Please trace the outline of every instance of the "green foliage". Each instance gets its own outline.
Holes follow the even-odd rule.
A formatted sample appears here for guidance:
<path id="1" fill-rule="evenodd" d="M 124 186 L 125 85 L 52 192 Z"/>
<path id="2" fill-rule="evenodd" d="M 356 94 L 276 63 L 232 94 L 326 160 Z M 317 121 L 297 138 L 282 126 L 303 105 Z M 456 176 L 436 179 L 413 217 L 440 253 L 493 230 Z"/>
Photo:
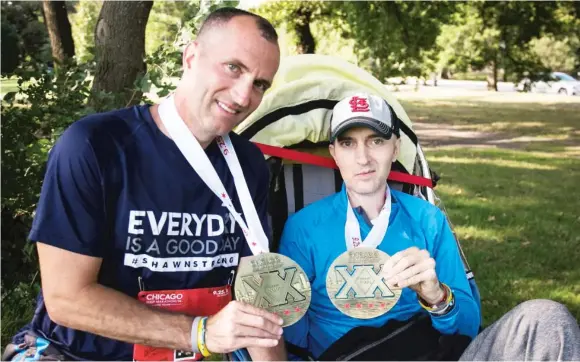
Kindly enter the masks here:
<path id="1" fill-rule="evenodd" d="M 51 61 L 50 46 L 48 36 L 44 23 L 42 23 L 41 2 L 35 2 L 3 1 L 0 3 L 1 9 L 2 35 L 2 58 L 3 64 L 5 58 L 9 63 L 6 65 L 2 64 L 2 68 L 6 68 L 3 74 L 10 73 L 8 69 L 14 70 L 15 66 L 7 67 L 12 64 L 17 60 L 18 62 L 29 60 L 33 60 L 47 62 Z M 7 55 L 5 49 L 10 49 Z M 9 43 L 4 44 L 5 40 Z"/>
<path id="2" fill-rule="evenodd" d="M 3 15 L 0 23 L 2 36 L 1 45 L 1 74 L 8 74 L 14 72 L 20 61 L 20 51 L 19 38 L 16 27 L 5 20 Z"/>
<path id="3" fill-rule="evenodd" d="M 189 22 L 194 19 L 199 10 L 200 5 L 198 0 L 190 0 L 186 1 L 159 1 L 155 2 L 151 11 L 147 25 L 146 32 L 146 53 L 152 55 L 161 47 L 165 45 L 174 43 L 179 38 L 180 33 Z"/>
<path id="4" fill-rule="evenodd" d="M 287 30 L 287 35 L 292 41 L 287 45 L 291 54 L 297 54 L 297 49 L 300 45 L 299 35 L 299 29 L 304 26 L 310 25 L 316 23 L 323 23 L 333 28 L 337 25 L 335 21 L 338 17 L 336 11 L 343 6 L 343 2 L 328 2 L 317 0 L 311 1 L 283 1 L 267 2 L 252 10 L 270 21 L 275 27 Z M 316 42 L 328 35 L 329 34 L 321 34 L 321 37 L 317 37 Z"/>
<path id="5" fill-rule="evenodd" d="M 199 9 L 199 0 L 189 0 L 185 1 L 155 1 L 148 20 L 146 30 L 146 42 L 145 46 L 147 55 L 154 55 L 160 48 L 173 43 L 178 39 L 182 30 L 189 23 L 194 19 Z M 74 11 L 69 14 L 75 44 L 76 56 L 79 62 L 84 62 L 94 60 L 95 43 L 94 34 L 102 3 L 102 0 L 92 0 L 90 1 L 78 1 L 74 7 Z"/>
<path id="6" fill-rule="evenodd" d="M 34 277 L 37 273 L 37 263 L 35 250 L 32 244 L 27 242 L 27 236 L 40 191 L 47 155 L 54 142 L 66 127 L 92 110 L 85 106 L 90 90 L 90 77 L 92 65 L 70 67 L 65 71 L 50 72 L 44 64 L 31 62 L 21 65 L 14 74 L 18 77 L 18 91 L 6 94 L 2 103 L 2 123 L 1 135 L 2 147 L 2 236 L 2 308 L 2 340 L 22 326 L 24 321 L 30 317 L 38 282 Z"/>
<path id="7" fill-rule="evenodd" d="M 84 109 L 84 103 L 89 94 L 89 67 L 85 66 L 71 69 L 66 71 L 53 73 L 41 64 L 29 63 L 18 69 L 15 75 L 19 78 L 18 82 L 19 88 L 18 97 L 2 107 L 3 172 L 11 176 L 2 178 L 2 204 L 20 214 L 30 214 L 35 206 L 35 200 L 38 196 L 38 187 L 33 186 L 38 183 L 48 151 L 62 130 L 74 120 L 87 113 Z M 8 93 L 3 100 L 11 100 Z"/>
<path id="8" fill-rule="evenodd" d="M 566 37 L 561 40 L 557 40 L 554 36 L 544 36 L 544 37 L 533 39 L 530 44 L 532 50 L 540 60 L 545 67 L 558 71 L 573 73 L 577 65 L 577 61 L 575 53 L 575 49 L 580 49 L 580 41 L 578 37 Z"/>
<path id="9" fill-rule="evenodd" d="M 295 30 L 297 24 L 305 20 L 296 15 L 307 10 L 310 14 L 310 23 L 317 43 L 322 46 L 316 48 L 316 53 L 327 54 L 337 53 L 327 48 L 328 44 L 347 45 L 351 48 L 343 52 L 347 58 L 370 71 L 380 79 L 396 75 L 422 75 L 435 67 L 426 63 L 428 53 L 434 47 L 441 23 L 445 22 L 455 7 L 455 3 L 441 2 L 343 2 L 304 1 L 300 2 L 267 2 L 255 10 L 271 21 L 279 28 L 287 28 L 291 39 L 296 41 Z M 288 53 L 293 54 L 292 49 Z"/>
<path id="10" fill-rule="evenodd" d="M 98 0 L 91 0 L 89 1 L 78 1 L 74 7 L 73 11 L 69 12 L 69 18 L 71 25 L 72 32 L 75 45 L 75 56 L 80 63 L 85 63 L 94 59 L 95 43 L 94 33 L 100 10 L 102 6 L 102 1 Z"/>
<path id="11" fill-rule="evenodd" d="M 337 38 L 333 30 L 320 38 L 313 28 L 316 25 L 324 24 L 333 29 L 333 25 L 326 20 L 332 19 L 330 13 L 337 3 L 318 1 L 303 2 L 297 1 L 272 1 L 263 3 L 258 7 L 250 10 L 268 19 L 277 30 L 279 37 L 279 41 L 282 56 L 295 55 L 301 53 L 299 36 L 297 28 L 307 23 L 315 38 L 315 43 L 318 43 L 321 39 L 325 39 L 331 43 Z M 309 21 L 303 16 L 299 16 L 300 13 L 309 13 Z M 325 47 L 319 48 L 314 44 L 318 54 L 319 50 Z"/>
<path id="12" fill-rule="evenodd" d="M 460 3 L 449 24 L 443 25 L 441 34 L 437 40 L 437 44 L 442 50 L 436 57 L 438 69 L 448 68 L 457 72 L 463 72 L 469 69 L 481 70 L 494 65 L 502 69 L 515 80 L 521 79 L 524 75 L 534 77 L 538 74 L 547 73 L 554 62 L 543 61 L 543 54 L 538 53 L 542 45 L 532 40 L 552 34 L 560 36 L 571 31 L 570 25 L 576 21 L 570 14 L 574 8 L 562 3 L 550 2 L 478 2 Z"/>
<path id="13" fill-rule="evenodd" d="M 3 347 L 9 343 L 14 333 L 30 322 L 34 314 L 34 308 L 36 300 L 40 287 L 37 277 L 30 277 L 31 283 L 20 283 L 9 289 L 3 287 L 2 296 L 2 311 L 1 338 L 1 343 Z"/>
<path id="14" fill-rule="evenodd" d="M 355 44 L 355 40 L 350 38 L 345 38 L 341 36 L 340 32 L 336 29 L 336 25 L 329 22 L 318 21 L 311 24 L 312 33 L 314 34 L 317 44 L 316 53 L 326 55 L 335 56 L 356 64 L 358 60 L 354 48 Z"/>
<path id="15" fill-rule="evenodd" d="M 363 67 L 380 79 L 392 76 L 426 76 L 430 73 L 447 69 L 456 72 L 485 69 L 494 64 L 516 80 L 523 75 L 544 73 L 548 71 L 547 65 L 532 48 L 531 40 L 551 33 L 559 38 L 565 35 L 570 39 L 578 39 L 572 35 L 580 26 L 578 6 L 565 2 L 487 2 L 483 1 L 465 2 L 411 2 L 399 1 L 377 2 L 306 1 L 288 2 L 269 1 L 259 6 L 256 11 L 274 23 L 282 35 L 283 54 L 296 54 L 297 35 L 295 29 L 305 21 L 299 14 L 306 12 L 310 14 L 310 27 L 315 38 L 317 53 L 338 55 Z M 567 53 L 567 62 L 573 61 L 575 68 L 580 68 L 580 53 L 572 57 Z"/>
<path id="16" fill-rule="evenodd" d="M 441 24 L 445 23 L 455 8 L 455 3 L 441 2 L 352 2 L 347 5 L 352 8 L 344 12 L 343 17 L 351 29 L 346 33 L 357 41 L 355 47 L 360 61 L 366 62 L 377 78 L 383 79 L 389 76 L 406 75 L 422 75 L 422 63 L 425 53 L 433 49 Z"/>

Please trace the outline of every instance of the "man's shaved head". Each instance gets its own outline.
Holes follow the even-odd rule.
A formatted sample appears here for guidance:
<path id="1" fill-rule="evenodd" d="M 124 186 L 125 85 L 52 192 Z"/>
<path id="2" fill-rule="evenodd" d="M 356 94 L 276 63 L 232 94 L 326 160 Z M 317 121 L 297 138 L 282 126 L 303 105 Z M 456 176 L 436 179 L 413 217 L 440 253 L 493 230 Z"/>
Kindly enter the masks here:
<path id="1" fill-rule="evenodd" d="M 208 144 L 218 135 L 225 135 L 241 122 L 259 106 L 265 93 L 272 83 L 280 63 L 280 50 L 277 39 L 277 35 L 271 24 L 262 18 L 239 9 L 223 8 L 214 12 L 205 20 L 195 41 L 190 42 L 183 52 L 183 73 L 175 95 L 176 104 L 182 118 L 195 127 L 197 137 Z"/>
<path id="2" fill-rule="evenodd" d="M 232 18 L 240 16 L 248 16 L 254 19 L 262 37 L 270 42 L 277 44 L 278 39 L 278 35 L 275 29 L 269 21 L 258 15 L 240 9 L 229 7 L 225 7 L 216 10 L 209 15 L 204 21 L 197 35 L 198 39 L 202 38 L 205 33 L 214 27 L 223 25 L 229 22 Z"/>

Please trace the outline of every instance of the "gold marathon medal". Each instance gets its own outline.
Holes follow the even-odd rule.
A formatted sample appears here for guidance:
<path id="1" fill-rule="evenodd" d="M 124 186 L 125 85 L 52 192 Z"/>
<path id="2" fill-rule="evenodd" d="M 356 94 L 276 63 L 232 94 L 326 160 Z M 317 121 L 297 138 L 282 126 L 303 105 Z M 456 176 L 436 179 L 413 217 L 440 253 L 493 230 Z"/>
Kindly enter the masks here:
<path id="1" fill-rule="evenodd" d="M 235 299 L 269 311 L 278 315 L 283 318 L 283 327 L 290 326 L 302 318 L 308 309 L 311 301 L 311 285 L 302 268 L 295 262 L 286 256 L 275 253 L 263 253 L 257 255 L 241 258 L 234 286 Z"/>
<path id="2" fill-rule="evenodd" d="M 384 265 L 390 257 L 384 252 L 370 247 L 357 247 L 342 254 L 332 263 L 327 274 L 326 285 L 328 296 L 338 310 L 351 317 L 361 319 L 370 319 L 383 315 L 395 306 L 401 295 L 402 288 L 389 288 L 380 274 Z"/>

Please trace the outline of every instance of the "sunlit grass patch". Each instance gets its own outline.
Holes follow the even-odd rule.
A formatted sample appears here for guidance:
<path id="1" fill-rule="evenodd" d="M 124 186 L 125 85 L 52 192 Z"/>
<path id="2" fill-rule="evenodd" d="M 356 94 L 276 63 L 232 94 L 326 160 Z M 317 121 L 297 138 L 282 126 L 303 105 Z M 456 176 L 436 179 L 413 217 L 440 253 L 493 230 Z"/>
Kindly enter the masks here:
<path id="1" fill-rule="evenodd" d="M 575 317 L 580 321 L 580 303 L 577 297 L 580 293 L 580 199 L 577 195 L 580 177 L 580 160 L 555 154 L 551 152 L 530 152 L 501 149 L 480 149 L 455 148 L 451 149 L 427 149 L 426 153 L 429 164 L 441 177 L 436 190 L 444 205 L 473 270 L 482 296 L 484 323 L 490 324 L 516 305 L 526 300 L 540 298 L 552 299 L 566 304 Z"/>
<path id="2" fill-rule="evenodd" d="M 3 98 L 6 93 L 10 92 L 14 92 L 18 90 L 17 79 L 13 78 L 1 78 L 0 81 L 0 98 Z"/>
<path id="3" fill-rule="evenodd" d="M 454 163 L 459 164 L 491 164 L 503 167 L 521 169 L 553 170 L 557 168 L 549 165 L 545 165 L 521 161 L 517 161 L 502 159 L 477 159 L 469 158 L 447 157 L 433 157 L 429 159 L 434 162 Z"/>
<path id="4" fill-rule="evenodd" d="M 397 97 L 413 121 L 429 123 L 441 123 L 464 127 L 470 130 L 477 130 L 483 132 L 498 132 L 517 137 L 530 136 L 551 135 L 565 133 L 574 134 L 573 130 L 578 130 L 580 121 L 580 97 L 562 97 L 558 98 L 550 97 L 541 98 L 512 94 L 505 94 L 501 97 L 481 95 L 477 97 L 472 96 L 468 98 L 459 96 L 451 98 L 439 98 L 435 95 L 430 94 L 429 98 L 418 95 L 412 97 L 407 94 L 402 94 Z"/>

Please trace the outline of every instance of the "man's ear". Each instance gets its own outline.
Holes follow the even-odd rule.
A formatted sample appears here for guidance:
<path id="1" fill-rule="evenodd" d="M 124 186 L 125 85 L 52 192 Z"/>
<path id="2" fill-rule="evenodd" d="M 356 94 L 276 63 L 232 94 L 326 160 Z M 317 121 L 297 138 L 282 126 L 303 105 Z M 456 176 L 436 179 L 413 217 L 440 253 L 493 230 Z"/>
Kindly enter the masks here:
<path id="1" fill-rule="evenodd" d="M 188 43 L 188 44 L 185 49 L 182 56 L 183 70 L 187 70 L 187 69 L 191 68 L 191 65 L 194 59 L 197 55 L 199 50 L 199 43 L 196 41 L 195 41 Z"/>
<path id="2" fill-rule="evenodd" d="M 334 144 L 330 143 L 332 144 L 329 144 L 329 151 L 335 162 L 336 162 L 335 153 L 335 151 Z"/>
<path id="3" fill-rule="evenodd" d="M 392 160 L 393 164 L 397 159 L 400 152 L 401 140 L 399 137 L 397 137 L 395 142 L 395 146 L 393 154 Z"/>

